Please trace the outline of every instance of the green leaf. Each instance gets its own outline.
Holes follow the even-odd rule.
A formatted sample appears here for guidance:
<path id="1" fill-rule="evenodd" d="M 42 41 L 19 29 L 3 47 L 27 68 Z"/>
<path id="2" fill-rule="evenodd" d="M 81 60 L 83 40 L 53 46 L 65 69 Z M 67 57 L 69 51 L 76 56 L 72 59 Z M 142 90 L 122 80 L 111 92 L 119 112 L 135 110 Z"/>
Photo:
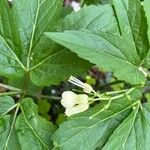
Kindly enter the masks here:
<path id="1" fill-rule="evenodd" d="M 131 113 L 118 127 L 110 137 L 108 142 L 106 144 L 102 150 L 111 150 L 115 147 L 116 150 L 131 150 L 129 149 L 136 150 L 148 150 L 149 148 L 150 129 L 150 109 L 149 104 L 146 104 L 145 107 L 142 108 L 142 112 L 138 107 L 133 111 Z"/>
<path id="2" fill-rule="evenodd" d="M 145 68 L 150 69 L 150 48 L 146 58 L 145 59 L 143 63 Z"/>
<path id="3" fill-rule="evenodd" d="M 145 77 L 143 73 L 137 69 L 143 62 L 143 61 L 147 55 L 148 51 L 148 41 L 146 33 L 147 27 L 146 22 L 144 15 L 142 6 L 138 0 L 134 1 L 128 0 L 117 0 L 119 1 L 114 0 L 115 9 L 118 21 L 118 25 L 120 30 L 120 35 L 113 34 L 114 30 L 108 33 L 104 31 L 102 32 L 94 32 L 91 30 L 97 30 L 94 26 L 98 27 L 101 26 L 101 23 L 97 21 L 95 24 L 91 26 L 92 29 L 90 29 L 83 27 L 84 31 L 66 31 L 62 32 L 46 33 L 46 36 L 59 44 L 60 44 L 74 52 L 78 54 L 82 58 L 90 61 L 90 62 L 95 64 L 107 71 L 112 71 L 118 79 L 123 80 L 132 84 L 139 84 L 145 81 Z M 89 24 L 85 22 L 90 20 L 89 19 L 80 17 L 81 18 L 81 22 L 78 18 L 80 24 Z M 106 16 L 102 14 L 100 18 Z M 107 5 L 104 7 L 103 5 L 103 10 Z M 80 16 L 80 10 L 78 15 Z M 90 33 L 87 29 L 91 31 Z"/>
<path id="4" fill-rule="evenodd" d="M 50 111 L 51 105 L 46 99 L 39 99 L 38 102 L 38 109 L 39 115 L 47 119 L 48 120 L 50 120 L 50 117 L 48 113 Z"/>
<path id="5" fill-rule="evenodd" d="M 8 112 L 14 109 L 16 106 L 14 101 L 13 98 L 12 98 L 8 96 L 2 96 L 4 97 L 0 97 L 0 118 L 6 114 Z"/>
<path id="6" fill-rule="evenodd" d="M 148 52 L 149 44 L 147 34 L 146 35 L 147 29 L 147 25 L 145 16 L 143 8 L 140 2 L 140 0 L 113 0 L 118 21 L 122 36 L 130 46 L 135 53 L 135 55 L 138 59 L 139 55 L 141 59 L 144 59 L 146 56 Z"/>
<path id="7" fill-rule="evenodd" d="M 8 116 L 8 115 L 0 119 L 0 150 L 21 150 L 21 148 L 18 138 L 15 128 L 13 128 L 13 130 L 11 132 L 11 136 L 10 136 L 8 141 L 8 137 L 10 132 L 10 129 L 12 125 L 12 116 Z"/>
<path id="8" fill-rule="evenodd" d="M 112 34 L 113 32 L 115 33 L 119 31 L 118 28 L 116 19 L 114 15 L 114 12 L 111 6 L 109 5 L 102 5 L 96 6 L 92 5 L 87 7 L 82 8 L 79 12 L 73 12 L 65 17 L 61 23 L 62 27 L 62 30 L 73 30 L 88 29 L 94 32 L 98 33 L 102 31 L 110 31 Z"/>
<path id="9" fill-rule="evenodd" d="M 0 68 L 1 66 L 0 73 L 1 75 L 6 76 L 10 78 L 18 78 L 22 76 L 23 76 L 23 72 L 24 66 L 20 60 L 21 56 L 19 49 L 21 49 L 19 34 L 17 30 L 15 16 L 12 15 L 13 13 L 9 6 L 7 1 L 5 0 L 1 0 L 0 3 L 0 59 Z"/>
<path id="10" fill-rule="evenodd" d="M 71 52 L 64 51 L 64 48 L 60 47 L 47 39 L 43 35 L 44 32 L 52 31 L 56 31 L 55 28 L 56 23 L 61 15 L 60 13 L 62 6 L 62 0 L 34 0 L 30 1 L 26 0 L 14 0 L 8 3 L 7 0 L 1 0 L 0 3 L 0 65 L 1 69 L 0 71 L 0 75 L 7 77 L 10 79 L 20 80 L 24 80 L 24 75 L 26 79 L 30 77 L 31 82 L 36 85 L 41 86 L 60 83 L 60 81 L 66 80 L 71 75 L 77 75 L 86 70 L 91 66 L 89 62 L 83 60 Z"/>
<path id="11" fill-rule="evenodd" d="M 148 33 L 149 43 L 150 41 L 150 11 L 149 6 L 150 8 L 150 4 L 149 0 L 144 0 L 144 9 L 146 14 L 148 26 Z M 146 63 L 146 67 L 149 68 L 150 68 L 150 49 L 145 62 Z"/>
<path id="12" fill-rule="evenodd" d="M 150 4 L 149 0 L 144 0 L 144 9 L 146 14 L 148 26 L 148 32 L 149 42 L 150 40 L 150 11 L 149 7 L 150 9 Z"/>
<path id="13" fill-rule="evenodd" d="M 59 11 L 62 5 L 62 1 L 60 0 L 50 0 L 52 1 L 46 0 L 34 0 L 30 1 L 26 0 L 21 1 L 19 0 L 14 0 L 13 4 L 14 10 L 17 16 L 19 26 L 20 27 L 19 30 L 23 44 L 25 49 L 28 49 L 29 47 L 29 53 L 37 42 L 38 42 L 44 31 L 51 30 L 53 25 L 55 21 L 57 21 L 59 15 Z"/>
<path id="14" fill-rule="evenodd" d="M 87 149 L 85 150 L 93 150 L 97 147 L 98 147 L 102 148 L 105 143 L 109 137 L 113 132 L 114 129 L 121 123 L 124 118 L 128 115 L 130 108 L 132 108 L 133 104 L 137 103 L 137 100 L 142 96 L 136 91 L 134 91 L 131 95 L 131 102 L 128 101 L 126 97 L 118 99 L 117 100 L 112 102 L 110 106 L 107 110 L 101 111 L 102 107 L 103 108 L 102 104 L 99 105 L 93 108 L 92 108 L 85 112 L 74 116 L 64 123 L 60 125 L 60 127 L 55 133 L 52 138 L 54 143 L 55 147 L 61 150 L 69 150 L 76 149 L 77 146 L 79 150 Z"/>
<path id="15" fill-rule="evenodd" d="M 145 81 L 145 79 L 144 74 L 140 71 L 138 70 L 137 65 L 133 64 L 134 63 L 137 63 L 135 59 L 135 55 L 127 54 L 130 49 L 130 47 L 128 50 L 128 45 L 123 41 L 122 43 L 126 45 L 121 45 L 120 43 L 121 39 L 121 37 L 118 38 L 118 36 L 116 37 L 113 35 L 105 33 L 100 34 L 102 35 L 98 35 L 91 33 L 83 31 L 65 31 L 67 32 L 59 33 L 46 33 L 46 36 L 52 39 L 56 42 L 70 49 L 81 57 L 85 59 L 90 61 L 90 62 L 95 64 L 107 71 L 112 71 L 117 78 L 121 80 L 125 80 L 127 82 L 134 84 L 138 84 Z M 133 63 L 131 62 L 131 58 L 133 62 L 134 61 Z"/>
<path id="16" fill-rule="evenodd" d="M 51 123 L 42 118 L 43 117 L 38 116 L 38 110 L 37 105 L 33 103 L 32 99 L 29 98 L 25 98 L 21 103 L 21 113 L 17 119 L 16 123 L 16 127 L 18 134 L 19 140 L 21 144 L 22 148 L 22 150 L 30 149 L 32 147 L 33 150 L 41 150 L 46 149 L 48 150 L 52 148 L 52 145 L 51 136 L 54 132 L 55 130 L 55 126 Z"/>
<path id="17" fill-rule="evenodd" d="M 61 82 L 59 81 L 67 80 L 70 76 L 71 75 L 77 75 L 85 71 L 90 68 L 91 64 L 88 62 L 81 59 L 71 52 L 65 50 L 65 49 L 61 47 L 56 48 L 57 46 L 54 48 L 56 49 L 46 49 L 44 53 L 37 49 L 36 53 L 34 54 L 33 61 L 33 67 L 29 70 L 31 70 L 30 77 L 33 82 L 37 85 L 42 85 L 57 84 Z M 50 47 L 50 43 L 49 41 L 49 45 Z"/>

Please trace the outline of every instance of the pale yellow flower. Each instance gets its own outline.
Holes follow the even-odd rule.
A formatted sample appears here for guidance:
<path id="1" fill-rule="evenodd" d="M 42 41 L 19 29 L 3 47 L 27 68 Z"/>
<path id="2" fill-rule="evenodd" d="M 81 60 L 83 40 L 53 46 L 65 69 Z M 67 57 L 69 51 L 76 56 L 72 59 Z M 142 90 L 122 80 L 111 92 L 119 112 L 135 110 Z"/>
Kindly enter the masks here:
<path id="1" fill-rule="evenodd" d="M 71 116 L 72 115 L 77 114 L 86 110 L 89 108 L 88 97 L 86 94 L 80 94 L 78 95 L 71 91 L 65 91 L 67 92 L 63 92 L 62 97 L 61 103 L 65 108 L 66 109 L 65 113 L 67 116 Z"/>
<path id="2" fill-rule="evenodd" d="M 73 106 L 75 107 L 68 108 L 66 109 L 65 114 L 68 116 L 74 115 L 85 111 L 89 108 L 89 105 L 87 104 L 82 104 L 78 105 Z"/>
<path id="3" fill-rule="evenodd" d="M 65 108 L 68 108 L 74 106 L 76 103 L 77 105 L 77 94 L 73 93 L 75 92 L 69 91 L 65 91 L 64 93 L 63 91 L 61 103 Z"/>

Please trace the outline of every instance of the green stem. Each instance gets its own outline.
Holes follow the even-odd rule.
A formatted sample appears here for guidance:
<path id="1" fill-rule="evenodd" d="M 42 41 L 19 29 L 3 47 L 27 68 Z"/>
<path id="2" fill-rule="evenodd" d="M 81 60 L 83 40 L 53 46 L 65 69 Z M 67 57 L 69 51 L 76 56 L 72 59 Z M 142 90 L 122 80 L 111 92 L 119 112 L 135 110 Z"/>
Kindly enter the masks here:
<path id="1" fill-rule="evenodd" d="M 123 110 L 118 113 L 113 115 L 114 116 L 115 116 L 131 108 L 140 102 L 138 101 L 135 102 L 131 105 L 127 107 Z M 89 119 L 92 119 L 98 115 L 105 110 L 106 110 L 104 106 L 103 108 L 96 113 L 92 115 Z"/>
<path id="2" fill-rule="evenodd" d="M 21 91 L 21 89 L 14 87 L 12 87 L 12 86 L 0 83 L 0 87 L 4 87 L 3 88 L 15 91 Z"/>
<path id="3" fill-rule="evenodd" d="M 106 100 L 106 101 L 111 99 L 112 100 L 116 100 L 116 99 L 124 97 L 125 95 L 129 95 L 135 88 L 132 88 L 128 90 L 127 89 L 125 93 L 115 96 L 111 97 L 106 98 L 108 97 L 101 97 L 103 96 L 97 93 L 97 96 L 100 97 L 92 100 L 95 101 Z"/>
<path id="4" fill-rule="evenodd" d="M 39 98 L 51 99 L 56 100 L 60 100 L 61 98 L 62 97 L 52 96 L 44 95 L 38 94 L 40 95 L 32 95 L 35 96 Z"/>
<path id="5" fill-rule="evenodd" d="M 100 89 L 101 89 L 112 86 L 113 85 L 124 83 L 124 81 L 118 80 L 116 81 L 114 81 L 101 86 L 100 85 Z"/>
<path id="6" fill-rule="evenodd" d="M 19 92 L 6 92 L 0 93 L 0 96 L 13 95 L 15 95 L 23 93 L 22 91 L 17 91 Z"/>
<path id="7" fill-rule="evenodd" d="M 26 72 L 24 77 L 23 86 L 23 90 L 24 92 L 20 100 L 24 98 L 26 94 L 27 95 L 28 94 L 29 82 L 30 77 L 28 76 L 30 76 L 30 72 Z"/>
<path id="8" fill-rule="evenodd" d="M 129 89 L 124 89 L 126 90 L 121 90 L 108 92 L 104 93 L 104 95 L 111 95 L 121 93 L 125 92 Z"/>

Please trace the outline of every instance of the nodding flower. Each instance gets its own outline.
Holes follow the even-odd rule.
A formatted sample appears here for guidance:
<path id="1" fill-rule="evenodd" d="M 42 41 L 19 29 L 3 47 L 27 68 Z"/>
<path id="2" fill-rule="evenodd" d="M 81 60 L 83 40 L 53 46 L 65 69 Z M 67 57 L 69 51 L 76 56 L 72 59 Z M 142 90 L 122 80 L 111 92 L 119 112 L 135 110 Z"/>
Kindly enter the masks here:
<path id="1" fill-rule="evenodd" d="M 68 81 L 73 84 L 79 87 L 83 88 L 83 90 L 85 93 L 89 93 L 94 92 L 94 90 L 89 84 L 85 83 L 84 83 L 78 79 L 72 76 L 71 76 Z"/>
<path id="2" fill-rule="evenodd" d="M 66 91 L 62 93 L 62 96 L 61 103 L 65 108 L 66 109 L 65 112 L 66 115 L 69 116 L 76 114 L 77 114 L 86 110 L 89 108 L 88 97 L 86 94 L 80 94 L 78 95 L 71 91 Z"/>

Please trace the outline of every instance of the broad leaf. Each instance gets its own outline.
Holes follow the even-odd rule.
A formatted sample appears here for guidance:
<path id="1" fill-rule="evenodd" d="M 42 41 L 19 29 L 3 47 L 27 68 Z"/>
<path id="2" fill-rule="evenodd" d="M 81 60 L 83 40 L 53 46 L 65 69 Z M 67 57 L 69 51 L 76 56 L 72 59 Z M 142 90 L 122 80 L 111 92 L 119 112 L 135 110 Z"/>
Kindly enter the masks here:
<path id="1" fill-rule="evenodd" d="M 144 0 L 144 7 L 147 19 L 148 27 L 148 32 L 149 42 L 150 40 L 150 8 L 149 10 L 150 6 L 150 1 L 148 0 Z M 146 67 L 149 68 L 150 68 L 150 49 L 146 59 Z"/>
<path id="2" fill-rule="evenodd" d="M 59 33 L 46 33 L 46 36 L 52 39 L 56 42 L 70 49 L 81 57 L 85 59 L 90 61 L 90 62 L 95 64 L 107 71 L 111 71 L 115 73 L 113 74 L 119 79 L 124 80 L 133 84 L 138 84 L 145 81 L 145 79 L 144 74 L 140 71 L 138 70 L 137 66 L 133 64 L 130 60 L 131 58 L 136 64 L 137 62 L 136 57 L 133 53 L 133 55 L 127 54 L 128 46 L 125 42 L 121 42 L 126 45 L 121 45 L 120 41 L 121 37 L 115 38 L 113 35 L 109 34 L 103 33 L 100 35 L 98 35 L 91 33 L 83 31 L 65 31 L 67 32 Z M 119 47 L 123 47 L 123 51 L 121 48 Z M 115 45 L 119 43 L 120 45 Z M 130 55 L 129 57 L 127 56 Z"/>
<path id="3" fill-rule="evenodd" d="M 114 12 L 111 6 L 109 5 L 104 5 L 94 6 L 92 5 L 81 9 L 77 14 L 77 12 L 73 12 L 65 17 L 61 23 L 63 32 L 65 30 L 73 30 L 88 29 L 94 32 L 98 33 L 102 31 L 110 31 L 111 33 L 115 32 L 114 33 L 119 31 L 117 24 L 117 23 Z"/>
<path id="4" fill-rule="evenodd" d="M 10 136 L 10 130 L 12 126 L 12 116 L 8 116 L 8 115 L 0 119 L 0 150 L 21 150 L 21 148 L 18 138 L 15 128 L 12 129 L 11 134 Z"/>
<path id="5" fill-rule="evenodd" d="M 44 32 L 51 31 L 55 31 L 54 27 L 60 16 L 60 11 L 62 7 L 62 0 L 34 0 L 30 1 L 26 0 L 14 0 L 8 3 L 7 0 L 1 0 L 0 3 L 0 65 L 1 69 L 0 74 L 6 77 L 16 79 L 24 78 L 24 76 L 30 77 L 31 81 L 35 84 L 40 86 L 53 84 L 57 84 L 61 81 L 66 80 L 71 74 L 76 75 L 86 70 L 91 66 L 88 62 L 81 59 L 71 52 L 64 51 L 64 48 L 60 47 L 47 39 L 43 35 Z"/>
<path id="6" fill-rule="evenodd" d="M 55 130 L 55 126 L 51 123 L 42 118 L 43 117 L 38 116 L 38 110 L 37 105 L 33 103 L 32 99 L 28 98 L 25 98 L 21 103 L 21 113 L 17 119 L 16 123 L 16 127 L 20 143 L 21 143 L 22 149 L 22 150 L 26 150 L 31 148 L 31 146 L 33 150 L 41 150 L 45 149 L 48 150 L 52 148 L 52 145 L 51 136 L 54 132 Z"/>
<path id="7" fill-rule="evenodd" d="M 142 112 L 140 109 L 139 111 L 139 107 L 134 110 L 119 126 L 114 132 L 102 150 L 111 150 L 115 147 L 116 150 L 149 150 L 150 129 L 150 107 L 148 103 L 146 106 L 142 108 Z"/>
<path id="8" fill-rule="evenodd" d="M 33 57 L 33 62 L 32 60 L 33 66 L 30 70 L 31 70 L 30 77 L 33 82 L 37 85 L 43 85 L 56 84 L 60 83 L 60 81 L 68 79 L 70 76 L 71 75 L 77 75 L 85 71 L 91 67 L 90 63 L 81 59 L 71 52 L 68 51 L 61 47 L 55 46 L 55 48 L 54 49 L 50 49 L 49 47 L 53 46 L 51 45 L 49 39 L 47 42 L 49 43 L 48 48 L 47 48 L 45 50 L 44 53 L 40 50 L 44 50 L 44 49 L 39 49 L 42 47 L 37 48 L 36 50 L 37 50 Z"/>
<path id="9" fill-rule="evenodd" d="M 0 118 L 8 112 L 12 110 L 12 109 L 16 107 L 14 100 L 10 97 L 8 96 L 2 96 L 4 97 L 0 97 Z"/>
<path id="10" fill-rule="evenodd" d="M 141 59 L 144 59 L 147 54 L 149 45 L 148 42 L 147 33 L 146 35 L 147 30 L 147 26 L 146 19 L 145 17 L 143 8 L 140 2 L 140 0 L 113 0 L 117 17 L 119 22 L 119 26 L 121 31 L 121 34 L 122 36 L 131 47 L 133 52 L 134 51 L 139 55 Z M 134 55 L 137 57 L 138 57 L 136 54 Z"/>
<path id="11" fill-rule="evenodd" d="M 107 71 L 112 71 L 117 78 L 133 84 L 138 84 L 144 82 L 145 80 L 144 74 L 137 69 L 143 62 L 148 52 L 148 42 L 146 32 L 147 27 L 145 21 L 145 19 L 142 6 L 138 0 L 134 1 L 128 0 L 114 0 L 114 4 L 120 30 L 121 36 L 112 33 L 104 32 L 105 31 L 96 33 L 86 31 L 65 31 L 61 33 L 46 33 L 47 37 L 51 38 L 54 41 L 66 47 L 79 55 L 79 57 L 83 58 L 90 61 L 90 62 L 95 64 Z M 84 17 L 85 20 L 82 20 L 82 22 L 86 22 L 88 20 Z M 101 25 L 101 23 L 97 22 L 97 26 Z"/>
<path id="12" fill-rule="evenodd" d="M 26 0 L 21 1 L 19 0 L 14 0 L 13 5 L 15 13 L 18 17 L 17 16 L 19 26 L 19 30 L 23 44 L 25 49 L 29 49 L 29 52 L 34 46 L 36 42 L 38 42 L 44 31 L 51 30 L 53 26 L 53 25 L 58 18 L 59 14 L 59 10 L 60 10 L 62 5 L 62 1 L 60 0 L 50 0 L 52 1 L 46 0 L 34 0 L 30 1 Z"/>
<path id="13" fill-rule="evenodd" d="M 122 121 L 128 114 L 130 109 L 133 105 L 134 102 L 140 98 L 141 94 L 140 95 L 135 91 L 131 94 L 132 99 L 130 103 L 127 99 L 128 98 L 121 98 L 113 102 L 107 110 L 101 111 L 102 106 L 101 105 L 95 106 L 97 107 L 92 108 L 84 113 L 79 114 L 72 117 L 67 121 L 64 123 L 60 125 L 60 127 L 55 133 L 52 138 L 54 143 L 55 147 L 61 150 L 69 150 L 76 149 L 77 146 L 79 150 L 87 149 L 85 150 L 93 150 L 97 147 L 102 148 L 105 143 L 109 137 L 113 132 L 113 131 Z"/>
<path id="14" fill-rule="evenodd" d="M 0 69 L 0 74 L 6 76 L 7 76 L 10 78 L 17 78 L 23 76 L 23 69 L 25 68 L 23 64 L 22 64 L 20 60 L 21 58 L 21 51 L 18 50 L 22 49 L 21 47 L 20 40 L 18 31 L 17 30 L 16 20 L 11 9 L 6 0 L 1 0 L 0 3 Z"/>
<path id="15" fill-rule="evenodd" d="M 150 1 L 148 0 L 144 0 L 144 8 L 147 19 L 148 27 L 148 32 L 149 42 L 150 40 L 150 8 L 149 10 L 150 6 Z"/>

